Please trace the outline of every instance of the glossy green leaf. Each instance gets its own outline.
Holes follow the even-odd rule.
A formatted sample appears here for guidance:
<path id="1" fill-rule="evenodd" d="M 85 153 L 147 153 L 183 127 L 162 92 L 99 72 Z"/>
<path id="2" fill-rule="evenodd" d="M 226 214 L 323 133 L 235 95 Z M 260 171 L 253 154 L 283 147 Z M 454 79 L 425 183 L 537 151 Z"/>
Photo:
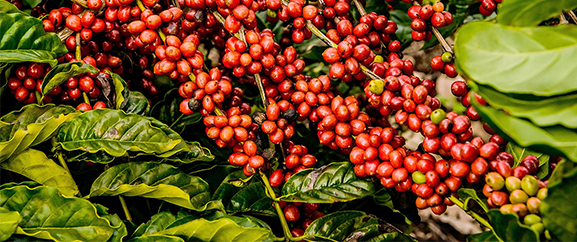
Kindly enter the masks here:
<path id="1" fill-rule="evenodd" d="M 187 241 L 212 241 L 216 242 L 239 241 L 251 242 L 254 241 L 272 241 L 276 238 L 269 229 L 249 227 L 243 227 L 237 224 L 232 220 L 228 218 L 222 218 L 211 221 L 201 218 L 152 234 L 155 235 L 168 235 L 180 237 Z"/>
<path id="2" fill-rule="evenodd" d="M 486 231 L 480 233 L 471 235 L 467 237 L 467 241 L 470 242 L 486 242 L 499 241 L 498 239 L 492 231 Z"/>
<path id="3" fill-rule="evenodd" d="M 319 62 L 325 61 L 322 55 L 322 54 L 327 47 L 328 46 L 313 46 L 308 49 L 302 54 L 301 55 L 302 58 L 313 60 Z"/>
<path id="4" fill-rule="evenodd" d="M 109 215 L 111 214 L 104 214 L 106 215 L 101 215 L 101 216 L 109 221 L 111 225 L 117 228 L 114 232 L 111 237 L 108 241 L 113 242 L 121 242 L 128 234 L 128 232 L 125 223 L 121 220 L 117 214 Z"/>
<path id="5" fill-rule="evenodd" d="M 349 201 L 372 195 L 375 191 L 374 185 L 367 180 L 357 177 L 354 172 L 354 165 L 349 162 L 335 162 L 323 167 L 312 169 L 307 169 L 293 175 L 290 178 L 283 187 L 281 199 L 287 201 L 318 203 L 328 203 Z"/>
<path id="6" fill-rule="evenodd" d="M 236 170 L 224 178 L 214 193 L 213 192 L 212 200 L 221 200 L 227 212 L 233 213 L 240 212 L 248 212 L 257 213 L 270 216 L 275 216 L 276 214 L 272 206 L 272 201 L 266 194 L 264 184 L 258 179 L 252 179 L 245 186 L 239 187 L 234 185 L 233 182 L 242 179 L 247 179 L 242 170 Z M 216 171 L 220 171 L 218 168 Z"/>
<path id="7" fill-rule="evenodd" d="M 57 136 L 57 140 L 66 151 L 74 151 L 79 150 L 94 153 L 101 151 L 116 157 L 124 156 L 131 152 L 154 155 L 165 158 L 182 151 L 191 151 L 186 142 L 175 132 L 166 125 L 152 118 L 134 114 L 127 114 L 123 111 L 119 110 L 103 109 L 99 109 L 86 112 L 64 125 L 60 130 Z"/>
<path id="8" fill-rule="evenodd" d="M 90 202 L 84 199 L 72 197 L 64 197 L 58 193 L 56 188 L 43 186 L 32 188 L 25 186 L 16 186 L 0 190 L 0 206 L 9 210 L 18 212 L 22 215 L 22 220 L 19 224 L 16 233 L 31 236 L 42 239 L 48 239 L 56 241 L 71 241 L 75 240 L 88 241 L 107 241 L 118 227 L 113 227 L 108 220 L 97 215 L 96 208 Z"/>
<path id="9" fill-rule="evenodd" d="M 123 110 L 127 113 L 132 113 L 142 115 L 147 115 L 149 112 L 150 108 L 150 104 L 148 100 L 141 92 L 135 91 L 130 91 L 128 97 L 121 107 L 121 110 Z"/>
<path id="10" fill-rule="evenodd" d="M 396 23 L 398 28 L 395 34 L 404 47 L 408 46 L 413 41 L 411 33 L 412 33 L 412 29 L 410 26 L 412 19 L 408 16 L 406 11 L 404 11 L 396 9 L 390 12 L 390 19 Z"/>
<path id="11" fill-rule="evenodd" d="M 558 95 L 572 92 L 577 90 L 577 82 L 573 82 L 573 77 L 577 75 L 577 63 L 573 60 L 577 53 L 577 28 L 569 25 L 563 25 L 552 27 L 535 27 L 515 28 L 487 22 L 472 22 L 461 27 L 457 33 L 454 47 L 456 58 L 455 63 L 461 74 L 481 84 L 489 85 L 500 91 L 507 93 L 521 93 L 542 96 Z"/>
<path id="12" fill-rule="evenodd" d="M 470 188 L 462 188 L 458 190 L 458 194 L 459 198 L 460 199 L 464 201 L 464 210 L 468 210 L 471 204 L 471 201 L 473 201 L 481 207 L 485 213 L 489 211 L 489 210 L 488 206 L 484 200 L 480 198 L 475 190 Z"/>
<path id="13" fill-rule="evenodd" d="M 490 219 L 490 223 L 492 226 L 496 235 L 503 241 L 539 241 L 539 237 L 529 226 L 522 224 L 516 214 L 504 214 L 498 209 L 492 209 L 487 213 Z"/>
<path id="14" fill-rule="evenodd" d="M 178 93 L 178 89 L 170 89 L 164 96 L 163 100 L 157 103 L 152 107 L 151 112 L 151 116 L 169 125 L 174 130 L 179 133 L 183 132 L 187 125 L 190 125 L 202 121 L 202 115 L 197 112 L 190 115 L 185 115 L 181 113 L 179 107 L 180 103 L 184 100 Z"/>
<path id="15" fill-rule="evenodd" d="M 0 1 L 0 13 L 24 13 L 18 9 L 15 5 L 10 3 L 7 1 Z"/>
<path id="16" fill-rule="evenodd" d="M 42 22 L 40 19 L 32 17 L 22 13 L 8 13 L 0 15 L 0 53 L 6 50 L 42 50 L 51 52 L 53 59 L 67 53 L 67 49 L 61 42 L 59 37 L 54 33 L 47 33 L 44 31 Z"/>
<path id="17" fill-rule="evenodd" d="M 337 242 L 344 241 L 412 241 L 411 238 L 387 223 L 380 223 L 376 217 L 368 215 L 361 211 L 341 211 L 332 213 L 313 221 L 305 231 L 304 235 L 313 236 L 306 239 L 310 241 L 335 241 Z"/>
<path id="18" fill-rule="evenodd" d="M 90 65 L 82 62 L 74 62 L 70 63 L 66 63 L 60 64 L 50 70 L 45 76 L 43 80 L 41 90 L 42 90 L 41 94 L 44 96 L 50 92 L 53 89 L 65 82 L 70 78 L 76 76 L 80 74 L 89 73 L 95 74 L 99 72 L 97 69 Z"/>
<path id="19" fill-rule="evenodd" d="M 27 5 L 31 7 L 29 8 L 33 8 L 39 5 L 42 1 L 43 0 L 21 0 Z"/>
<path id="20" fill-rule="evenodd" d="M 540 23 L 550 18 L 557 17 L 564 11 L 568 11 L 577 8 L 577 2 L 572 0 L 558 0 L 553 2 L 546 0 L 535 0 L 531 1 L 517 0 L 507 0 L 500 4 L 497 19 L 500 24 L 515 26 L 536 26 Z"/>
<path id="21" fill-rule="evenodd" d="M 482 106 L 472 99 L 472 103 L 475 108 L 482 118 L 482 120 L 486 122 L 499 134 L 512 140 L 519 145 L 538 152 L 543 152 L 550 155 L 563 156 L 567 157 L 572 160 L 577 160 L 577 134 L 574 130 L 568 129 L 558 125 L 550 127 L 538 127 L 528 121 L 511 116 L 501 111 L 488 106 Z"/>
<path id="22" fill-rule="evenodd" d="M 135 237 L 128 241 L 133 242 L 155 242 L 159 241 L 170 242 L 186 242 L 181 238 L 176 236 L 164 235 L 148 235 L 150 236 L 145 236 Z"/>
<path id="23" fill-rule="evenodd" d="M 109 71 L 107 73 L 111 76 L 113 87 L 114 85 L 114 89 L 116 100 L 116 109 L 121 109 L 121 108 L 125 102 L 125 99 L 128 98 L 129 94 L 128 86 L 124 79 L 117 74 Z"/>
<path id="24" fill-rule="evenodd" d="M 573 94 L 542 98 L 531 96 L 520 96 L 512 97 L 499 92 L 488 86 L 482 85 L 477 85 L 477 92 L 492 106 L 498 109 L 505 109 L 510 115 L 531 120 L 535 124 L 539 126 L 546 126 L 561 125 L 568 128 L 577 128 L 577 104 L 573 101 L 577 99 L 577 94 Z"/>
<path id="25" fill-rule="evenodd" d="M 575 194 L 577 191 L 577 168 L 575 163 L 563 161 L 557 165 L 549 181 L 547 197 L 542 201 L 540 209 L 544 225 L 555 238 L 554 240 L 569 241 L 574 240 L 577 236 L 577 208 L 575 205 Z"/>
<path id="26" fill-rule="evenodd" d="M 1 162 L 20 152 L 24 151 L 28 147 L 36 145 L 47 140 L 53 136 L 59 128 L 66 122 L 81 114 L 72 107 L 63 105 L 56 106 L 52 104 L 41 106 L 34 104 L 30 104 L 17 111 L 14 111 L 0 118 L 0 162 Z"/>
<path id="27" fill-rule="evenodd" d="M 58 165 L 52 160 L 47 158 L 43 152 L 32 149 L 28 149 L 0 164 L 0 168 L 20 174 L 44 185 L 58 188 L 63 195 L 70 196 L 75 196 L 78 192 L 78 188 L 69 171 Z"/>
<path id="28" fill-rule="evenodd" d="M 51 52 L 44 50 L 0 50 L 0 62 L 5 63 L 16 63 L 29 62 L 46 63 L 52 66 L 56 66 L 58 64 L 58 60 L 54 58 Z"/>
<path id="29" fill-rule="evenodd" d="M 213 209 L 218 207 L 218 203 L 208 203 L 210 199 L 209 185 L 199 177 L 186 174 L 176 167 L 166 164 L 161 164 L 149 162 L 141 163 L 131 162 L 114 166 L 103 172 L 94 182 L 87 197 L 108 196 L 135 196 L 158 199 L 190 209 L 197 210 Z"/>
<path id="30" fill-rule="evenodd" d="M 0 222 L 0 241 L 4 241 L 8 239 L 16 230 L 18 225 L 22 219 L 18 211 L 11 211 L 5 208 L 1 207 L 0 208 L 0 217 L 2 218 Z"/>

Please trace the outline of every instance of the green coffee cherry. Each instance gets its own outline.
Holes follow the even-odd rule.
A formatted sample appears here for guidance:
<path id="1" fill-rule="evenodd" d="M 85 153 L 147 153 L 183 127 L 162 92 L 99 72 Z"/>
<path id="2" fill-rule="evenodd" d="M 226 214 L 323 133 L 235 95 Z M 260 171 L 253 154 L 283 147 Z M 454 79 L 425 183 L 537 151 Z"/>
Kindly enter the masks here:
<path id="1" fill-rule="evenodd" d="M 273 11 L 269 9 L 267 9 L 267 16 L 269 16 L 271 18 L 276 18 L 277 16 L 277 15 L 276 11 Z"/>
<path id="2" fill-rule="evenodd" d="M 412 173 L 412 179 L 414 183 L 421 184 L 426 183 L 426 176 L 422 173 L 419 171 L 414 171 L 416 172 Z"/>
<path id="3" fill-rule="evenodd" d="M 527 202 L 527 201 L 529 198 L 527 194 L 522 190 L 515 190 L 513 191 L 512 191 L 509 197 L 510 202 L 513 204 L 518 204 Z"/>
<path id="4" fill-rule="evenodd" d="M 537 194 L 537 198 L 539 198 L 541 200 L 545 199 L 547 195 L 548 191 L 548 189 L 546 188 L 543 188 L 539 189 L 539 190 Z"/>
<path id="5" fill-rule="evenodd" d="M 509 176 L 511 177 L 507 177 L 506 180 L 505 187 L 506 185 L 507 190 L 511 192 L 512 191 L 521 189 L 521 180 L 518 178 L 514 176 Z"/>
<path id="6" fill-rule="evenodd" d="M 535 196 L 537 193 L 539 189 L 539 187 L 538 182 L 536 178 L 530 175 L 527 175 L 522 179 L 521 184 L 521 188 L 530 196 Z"/>
<path id="7" fill-rule="evenodd" d="M 536 223 L 532 225 L 529 227 L 537 233 L 537 234 L 541 234 L 545 229 L 544 224 L 542 223 Z"/>
<path id="8" fill-rule="evenodd" d="M 380 80 L 376 79 L 373 79 L 369 84 L 368 88 L 370 89 L 368 90 L 377 95 L 378 95 L 382 94 L 384 90 L 384 82 Z"/>
<path id="9" fill-rule="evenodd" d="M 440 109 L 437 109 L 433 111 L 430 116 L 431 121 L 435 124 L 437 124 L 441 123 L 442 120 L 446 118 L 446 112 L 444 110 Z"/>
<path id="10" fill-rule="evenodd" d="M 384 62 L 384 60 L 383 56 L 379 55 L 376 55 L 373 62 L 376 63 L 380 63 Z"/>
<path id="11" fill-rule="evenodd" d="M 453 60 L 453 56 L 450 52 L 446 52 L 444 53 L 443 53 L 441 57 L 443 62 L 448 63 L 452 62 Z"/>
<path id="12" fill-rule="evenodd" d="M 503 178 L 499 173 L 495 172 L 491 172 L 486 175 L 485 181 L 488 186 L 495 191 L 500 190 L 505 186 L 505 182 Z"/>
<path id="13" fill-rule="evenodd" d="M 541 217 L 537 215 L 533 214 L 529 214 L 524 217 L 523 223 L 527 225 L 532 225 L 537 223 L 541 223 Z"/>

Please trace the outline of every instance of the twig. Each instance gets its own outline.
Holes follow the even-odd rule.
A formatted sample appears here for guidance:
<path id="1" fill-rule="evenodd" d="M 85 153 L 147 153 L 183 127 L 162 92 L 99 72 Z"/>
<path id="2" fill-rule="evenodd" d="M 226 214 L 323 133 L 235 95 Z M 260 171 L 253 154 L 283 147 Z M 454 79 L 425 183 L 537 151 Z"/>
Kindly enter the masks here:
<path id="1" fill-rule="evenodd" d="M 122 206 L 124 212 L 126 217 L 126 220 L 131 221 L 132 221 L 132 218 L 129 211 L 125 201 L 123 197 L 120 194 L 118 197 Z"/>
<path id="2" fill-rule="evenodd" d="M 361 15 L 362 16 L 367 15 L 367 13 L 363 6 L 359 0 L 353 0 L 354 3 L 358 10 Z M 387 50 L 387 46 L 380 40 L 380 42 L 379 40 L 381 47 L 383 50 Z"/>
<path id="3" fill-rule="evenodd" d="M 80 32 L 77 32 L 75 36 L 75 43 L 76 47 L 75 52 L 75 58 L 77 61 L 81 61 L 82 60 L 81 47 L 81 37 Z"/>
<path id="4" fill-rule="evenodd" d="M 567 13 L 573 21 L 573 22 L 577 24 L 577 17 L 575 13 L 571 10 L 569 11 L 567 11 Z"/>
<path id="5" fill-rule="evenodd" d="M 486 219 L 482 217 L 478 214 L 474 212 L 464 208 L 464 202 L 452 195 L 449 198 L 449 199 L 464 211 L 480 223 L 491 230 L 494 234 L 494 229 Z M 502 242 L 501 238 L 499 237 L 495 234 L 496 237 L 497 238 Z"/>
<path id="6" fill-rule="evenodd" d="M 561 25 L 568 24 L 569 22 L 565 17 L 563 13 L 559 15 L 559 21 L 560 19 L 559 24 Z"/>

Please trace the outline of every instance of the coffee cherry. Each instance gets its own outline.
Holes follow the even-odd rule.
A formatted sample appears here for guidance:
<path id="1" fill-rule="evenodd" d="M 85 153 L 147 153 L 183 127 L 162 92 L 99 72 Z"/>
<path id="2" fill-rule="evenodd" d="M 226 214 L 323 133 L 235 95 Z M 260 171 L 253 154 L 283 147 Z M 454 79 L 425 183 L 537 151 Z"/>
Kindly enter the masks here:
<path id="1" fill-rule="evenodd" d="M 295 222 L 299 219 L 300 215 L 300 212 L 298 208 L 293 204 L 287 204 L 284 208 L 284 215 L 287 221 L 291 222 Z"/>

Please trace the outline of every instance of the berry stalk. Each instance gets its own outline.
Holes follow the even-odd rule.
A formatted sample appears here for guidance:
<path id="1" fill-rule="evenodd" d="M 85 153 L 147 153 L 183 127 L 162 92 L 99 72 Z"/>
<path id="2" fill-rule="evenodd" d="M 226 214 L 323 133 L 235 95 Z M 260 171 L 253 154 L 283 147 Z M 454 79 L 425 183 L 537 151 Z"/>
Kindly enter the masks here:
<path id="1" fill-rule="evenodd" d="M 577 24 L 577 18 L 576 14 L 572 11 L 571 10 L 567 12 L 566 12 L 570 17 L 573 21 L 573 22 Z"/>

